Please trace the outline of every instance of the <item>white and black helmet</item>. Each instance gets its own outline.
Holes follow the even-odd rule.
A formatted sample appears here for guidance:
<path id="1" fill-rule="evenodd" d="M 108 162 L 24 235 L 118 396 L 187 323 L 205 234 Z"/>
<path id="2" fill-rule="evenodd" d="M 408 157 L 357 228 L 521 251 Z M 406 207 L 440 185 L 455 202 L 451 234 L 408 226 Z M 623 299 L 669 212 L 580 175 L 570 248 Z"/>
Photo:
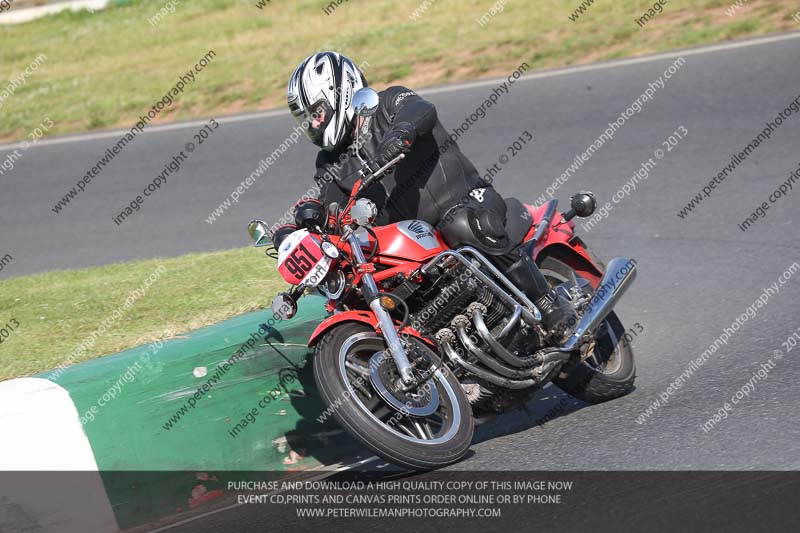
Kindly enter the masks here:
<path id="1" fill-rule="evenodd" d="M 353 93 L 368 84 L 359 68 L 349 59 L 337 52 L 321 52 L 312 55 L 303 60 L 295 70 L 289 81 L 287 99 L 290 110 L 295 120 L 314 144 L 326 150 L 332 151 L 347 137 L 352 126 L 354 114 L 352 105 Z"/>

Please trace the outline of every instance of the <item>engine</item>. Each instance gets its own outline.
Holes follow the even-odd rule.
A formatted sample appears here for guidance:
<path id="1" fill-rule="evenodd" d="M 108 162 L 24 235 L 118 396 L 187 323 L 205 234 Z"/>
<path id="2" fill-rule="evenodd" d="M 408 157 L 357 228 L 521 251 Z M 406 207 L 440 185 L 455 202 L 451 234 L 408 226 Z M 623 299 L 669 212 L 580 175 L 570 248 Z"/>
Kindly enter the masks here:
<path id="1" fill-rule="evenodd" d="M 504 316 L 508 316 L 513 310 L 499 300 L 486 285 L 469 273 L 468 269 L 463 266 L 457 266 L 443 274 L 426 290 L 417 293 L 415 310 L 410 316 L 410 325 L 428 337 L 433 337 L 441 328 L 449 326 L 451 322 L 456 316 L 464 314 L 471 303 L 478 302 L 487 309 L 486 320 L 488 327 L 494 327 L 501 321 Z"/>
<path id="2" fill-rule="evenodd" d="M 496 283 L 490 286 L 491 281 L 499 281 L 504 276 L 487 268 L 478 268 L 482 275 L 476 274 L 474 268 L 480 263 L 489 263 L 485 258 L 471 263 L 458 253 L 455 261 L 444 260 L 434 268 L 430 269 L 424 283 L 416 287 L 406 300 L 410 308 L 409 325 L 427 337 L 437 340 L 443 357 L 456 372 L 477 415 L 486 415 L 504 410 L 522 396 L 526 396 L 537 389 L 564 360 L 550 361 L 544 346 L 544 333 L 535 321 L 523 317 L 522 306 Z"/>

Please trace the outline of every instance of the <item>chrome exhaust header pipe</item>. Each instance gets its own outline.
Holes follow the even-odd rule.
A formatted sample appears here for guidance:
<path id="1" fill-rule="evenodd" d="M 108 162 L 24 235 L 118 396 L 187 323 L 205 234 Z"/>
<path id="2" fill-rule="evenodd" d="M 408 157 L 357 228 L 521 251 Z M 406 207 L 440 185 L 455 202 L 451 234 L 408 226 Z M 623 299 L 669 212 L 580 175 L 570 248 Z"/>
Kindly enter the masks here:
<path id="1" fill-rule="evenodd" d="M 519 390 L 539 385 L 541 381 L 535 378 L 518 380 L 506 378 L 472 364 L 462 358 L 448 341 L 441 340 L 440 345 L 449 359 L 454 363 L 462 367 L 469 372 L 491 383 L 504 388 Z M 450 332 L 449 336 L 452 336 L 452 332 Z"/>
<path id="2" fill-rule="evenodd" d="M 630 286 L 636 276 L 636 264 L 635 260 L 619 257 L 611 260 L 608 264 L 606 272 L 601 280 L 595 293 L 590 301 L 587 309 L 581 318 L 575 330 L 560 349 L 562 351 L 572 351 L 576 349 L 581 338 L 586 334 L 594 330 L 607 316 L 613 309 L 616 303 Z"/>

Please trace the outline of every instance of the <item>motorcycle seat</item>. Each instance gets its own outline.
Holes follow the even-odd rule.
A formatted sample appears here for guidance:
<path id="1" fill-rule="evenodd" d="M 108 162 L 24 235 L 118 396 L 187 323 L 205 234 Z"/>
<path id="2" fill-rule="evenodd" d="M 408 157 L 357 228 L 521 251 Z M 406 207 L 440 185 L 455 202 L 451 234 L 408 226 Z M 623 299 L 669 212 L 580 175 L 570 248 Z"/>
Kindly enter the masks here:
<path id="1" fill-rule="evenodd" d="M 505 198 L 504 201 L 506 205 L 506 221 L 505 228 L 510 241 L 514 247 L 522 243 L 533 225 L 533 219 L 527 208 L 522 202 L 515 198 Z"/>

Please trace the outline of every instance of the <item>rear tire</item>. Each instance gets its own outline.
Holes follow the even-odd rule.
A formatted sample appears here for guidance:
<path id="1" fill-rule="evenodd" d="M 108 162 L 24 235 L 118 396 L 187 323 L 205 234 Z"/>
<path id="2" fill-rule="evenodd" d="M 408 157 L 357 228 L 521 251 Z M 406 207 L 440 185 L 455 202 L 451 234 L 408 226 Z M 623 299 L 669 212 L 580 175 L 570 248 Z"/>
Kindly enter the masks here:
<path id="1" fill-rule="evenodd" d="M 556 377 L 552 382 L 572 396 L 590 404 L 596 404 L 615 399 L 630 393 L 634 389 L 635 375 L 635 360 L 632 345 L 621 342 L 626 330 L 613 310 L 598 330 L 596 337 L 597 344 L 591 356 L 577 365 L 566 378 Z M 574 270 L 565 263 L 552 257 L 547 257 L 541 262 L 540 269 L 552 287 L 570 279 Z"/>
<path id="2" fill-rule="evenodd" d="M 413 340 L 434 362 L 438 370 L 427 383 L 434 384 L 438 392 L 441 414 L 441 428 L 436 421 L 427 424 L 428 418 L 405 416 L 390 407 L 376 391 L 369 378 L 354 385 L 353 363 L 360 360 L 351 358 L 360 354 L 361 359 L 386 348 L 383 339 L 372 330 L 359 323 L 344 323 L 327 332 L 316 346 L 313 369 L 316 382 L 328 410 L 348 432 L 373 452 L 391 463 L 413 470 L 429 470 L 455 463 L 467 453 L 474 433 L 474 424 L 469 403 L 459 383 L 448 367 L 440 362 L 436 354 L 419 341 Z M 399 425 L 428 434 L 432 438 L 414 438 L 402 433 Z M 342 373 L 343 361 L 352 363 Z M 395 422 L 385 423 L 383 419 L 395 417 Z M 433 418 L 440 416 L 438 409 Z M 365 392 L 374 394 L 369 398 Z"/>

